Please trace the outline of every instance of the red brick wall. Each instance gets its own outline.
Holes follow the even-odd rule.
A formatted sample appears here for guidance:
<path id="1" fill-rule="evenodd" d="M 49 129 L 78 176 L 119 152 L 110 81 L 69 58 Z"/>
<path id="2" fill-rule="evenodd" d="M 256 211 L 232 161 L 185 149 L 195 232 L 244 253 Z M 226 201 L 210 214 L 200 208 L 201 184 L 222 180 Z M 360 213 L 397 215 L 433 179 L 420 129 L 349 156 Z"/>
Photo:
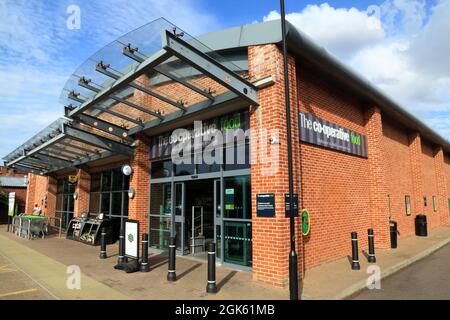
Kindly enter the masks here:
<path id="1" fill-rule="evenodd" d="M 324 262 L 343 257 L 351 253 L 350 233 L 355 230 L 359 235 L 361 249 L 366 247 L 367 229 L 371 226 L 370 215 L 368 165 L 367 159 L 362 158 L 308 144 L 302 143 L 301 151 L 302 155 L 302 183 L 303 202 L 302 207 L 308 209 L 311 215 L 311 233 L 304 241 L 305 266 L 309 268 Z M 317 75 L 308 69 L 302 70 L 300 63 L 298 74 L 298 93 L 301 111 L 306 112 L 366 135 L 364 112 L 351 95 L 346 95 L 329 85 Z"/>
<path id="2" fill-rule="evenodd" d="M 140 220 L 140 238 L 143 233 L 147 233 L 147 217 L 149 209 L 149 197 L 150 175 L 149 144 L 147 136 L 143 134 L 138 134 L 136 138 L 139 142 L 138 146 L 134 149 L 134 155 L 130 162 L 133 172 L 130 179 L 130 189 L 134 187 L 136 194 L 134 198 L 129 200 L 129 209 L 128 211 L 129 219 Z"/>
<path id="3" fill-rule="evenodd" d="M 28 176 L 28 181 L 29 183 L 27 187 L 26 208 L 26 213 L 32 213 L 35 204 L 41 207 L 42 211 L 41 215 L 46 215 L 48 212 L 48 207 L 47 202 L 45 198 L 47 193 L 48 183 L 48 176 L 42 176 L 30 173 Z"/>
<path id="4" fill-rule="evenodd" d="M 89 202 L 90 180 L 90 176 L 86 168 L 80 168 L 77 173 L 77 184 L 75 190 L 78 194 L 78 199 L 74 200 L 74 217 L 80 216 L 84 212 L 89 210 Z"/>
<path id="5" fill-rule="evenodd" d="M 290 248 L 289 233 L 289 219 L 285 217 L 284 206 L 284 193 L 288 192 L 287 145 L 286 141 L 287 137 L 285 111 L 283 67 L 282 54 L 276 45 L 248 47 L 249 63 L 249 74 L 254 79 L 260 78 L 271 75 L 275 78 L 275 84 L 258 92 L 260 107 L 250 109 L 250 127 L 254 130 L 266 129 L 270 135 L 270 130 L 276 130 L 279 134 L 280 145 L 271 146 L 268 141 L 264 142 L 258 142 L 253 138 L 252 143 L 252 153 L 258 152 L 263 147 L 270 151 L 272 147 L 274 152 L 278 149 L 279 159 L 265 164 L 259 161 L 251 166 L 252 211 L 253 278 L 277 286 L 284 286 L 288 284 L 288 260 Z M 299 156 L 297 123 L 298 107 L 296 95 L 296 68 L 294 59 L 290 57 L 289 61 L 291 105 L 293 156 L 294 192 L 299 192 Z M 256 197 L 257 193 L 275 193 L 275 200 L 276 216 L 272 218 L 257 218 L 256 213 Z M 297 231 L 296 235 L 297 253 L 302 252 L 302 244 Z M 278 172 L 271 174 L 266 170 L 278 162 L 279 168 Z M 299 275 L 302 276 L 302 258 L 299 254 Z"/>
<path id="6" fill-rule="evenodd" d="M 440 220 L 439 214 L 442 209 L 438 203 L 438 211 L 434 213 L 433 206 L 433 196 L 437 196 L 438 194 L 436 175 L 435 169 L 434 154 L 433 148 L 427 143 L 422 140 L 422 171 L 423 191 L 422 202 L 425 194 L 427 198 L 427 205 L 424 209 L 424 213 L 427 215 L 427 219 L 428 225 L 429 230 L 441 225 Z"/>
<path id="7" fill-rule="evenodd" d="M 450 155 L 447 153 L 445 153 L 444 158 L 444 162 L 445 164 L 444 169 L 446 182 L 447 186 L 446 191 L 447 189 L 447 206 L 448 210 L 447 212 L 450 216 L 450 208 L 448 208 L 448 199 L 450 199 Z"/>
<path id="8" fill-rule="evenodd" d="M 399 237 L 404 237 L 414 234 L 414 222 L 415 212 L 417 212 L 414 200 L 412 170 L 410 156 L 409 139 L 406 130 L 385 119 L 383 120 L 383 136 L 384 134 L 383 144 L 386 164 L 385 168 L 387 177 L 386 181 L 388 193 L 390 197 L 390 204 L 391 218 L 398 223 Z M 411 197 L 411 215 L 407 217 L 406 213 L 405 196 L 408 195 Z"/>

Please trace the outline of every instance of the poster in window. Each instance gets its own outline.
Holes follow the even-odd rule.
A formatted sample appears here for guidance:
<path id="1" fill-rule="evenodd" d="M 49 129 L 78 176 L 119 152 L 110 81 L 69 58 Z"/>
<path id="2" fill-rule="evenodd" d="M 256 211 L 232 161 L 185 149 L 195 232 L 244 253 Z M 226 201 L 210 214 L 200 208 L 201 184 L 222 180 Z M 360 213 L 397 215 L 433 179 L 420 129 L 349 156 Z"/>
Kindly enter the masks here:
<path id="1" fill-rule="evenodd" d="M 406 211 L 406 215 L 409 216 L 411 215 L 411 200 L 409 195 L 408 195 L 406 196 L 405 197 L 405 201 Z"/>

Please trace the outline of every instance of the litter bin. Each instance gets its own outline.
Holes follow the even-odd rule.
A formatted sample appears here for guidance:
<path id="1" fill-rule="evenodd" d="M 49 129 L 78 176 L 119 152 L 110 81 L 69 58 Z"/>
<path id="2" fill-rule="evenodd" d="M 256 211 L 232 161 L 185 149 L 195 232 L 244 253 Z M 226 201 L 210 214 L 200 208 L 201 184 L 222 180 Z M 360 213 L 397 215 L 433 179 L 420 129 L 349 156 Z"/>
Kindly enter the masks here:
<path id="1" fill-rule="evenodd" d="M 398 232 L 397 227 L 397 222 L 392 220 L 389 221 L 390 227 L 390 232 L 391 248 L 397 248 L 397 236 Z"/>
<path id="2" fill-rule="evenodd" d="M 425 215 L 421 214 L 420 214 L 415 217 L 415 232 L 416 236 L 420 236 L 425 237 L 428 235 L 427 232 L 427 218 Z"/>

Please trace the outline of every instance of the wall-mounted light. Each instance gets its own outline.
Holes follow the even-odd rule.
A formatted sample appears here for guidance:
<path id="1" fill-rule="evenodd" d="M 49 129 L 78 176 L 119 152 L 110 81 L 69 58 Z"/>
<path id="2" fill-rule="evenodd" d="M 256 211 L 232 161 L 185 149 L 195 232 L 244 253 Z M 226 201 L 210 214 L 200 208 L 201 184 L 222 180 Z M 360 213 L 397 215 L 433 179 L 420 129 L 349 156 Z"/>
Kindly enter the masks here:
<path id="1" fill-rule="evenodd" d="M 128 191 L 128 196 L 131 200 L 132 199 L 135 197 L 135 193 L 136 193 L 135 189 L 131 187 Z"/>
<path id="2" fill-rule="evenodd" d="M 79 199 L 78 198 L 78 192 L 75 191 L 73 194 L 74 201 L 75 200 Z"/>
<path id="3" fill-rule="evenodd" d="M 126 176 L 130 176 L 132 174 L 133 170 L 130 165 L 123 165 L 121 169 L 122 174 L 124 174 Z"/>

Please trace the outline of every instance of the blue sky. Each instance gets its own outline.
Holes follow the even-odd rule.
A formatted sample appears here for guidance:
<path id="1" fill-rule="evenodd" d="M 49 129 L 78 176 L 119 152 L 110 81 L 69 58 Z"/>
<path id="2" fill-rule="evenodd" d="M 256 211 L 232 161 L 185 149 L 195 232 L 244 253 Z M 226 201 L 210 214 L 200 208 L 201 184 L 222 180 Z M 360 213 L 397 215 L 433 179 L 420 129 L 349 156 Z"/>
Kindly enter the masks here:
<path id="1" fill-rule="evenodd" d="M 46 1 L 0 0 L 0 158 L 11 151 L 62 114 L 62 105 L 58 102 L 61 89 L 70 74 L 87 58 L 97 50 L 124 33 L 162 16 L 193 35 L 232 26 L 279 18 L 279 0 L 240 1 L 172 0 L 135 0 L 131 1 L 111 0 L 72 0 Z M 317 42 L 383 90 L 407 109 L 426 122 L 446 138 L 450 138 L 450 40 L 450 0 L 421 1 L 417 0 L 349 1 L 302 1 L 286 0 L 287 19 L 308 34 Z M 69 30 L 66 25 L 69 15 L 66 11 L 71 4 L 80 7 L 81 29 Z"/>

